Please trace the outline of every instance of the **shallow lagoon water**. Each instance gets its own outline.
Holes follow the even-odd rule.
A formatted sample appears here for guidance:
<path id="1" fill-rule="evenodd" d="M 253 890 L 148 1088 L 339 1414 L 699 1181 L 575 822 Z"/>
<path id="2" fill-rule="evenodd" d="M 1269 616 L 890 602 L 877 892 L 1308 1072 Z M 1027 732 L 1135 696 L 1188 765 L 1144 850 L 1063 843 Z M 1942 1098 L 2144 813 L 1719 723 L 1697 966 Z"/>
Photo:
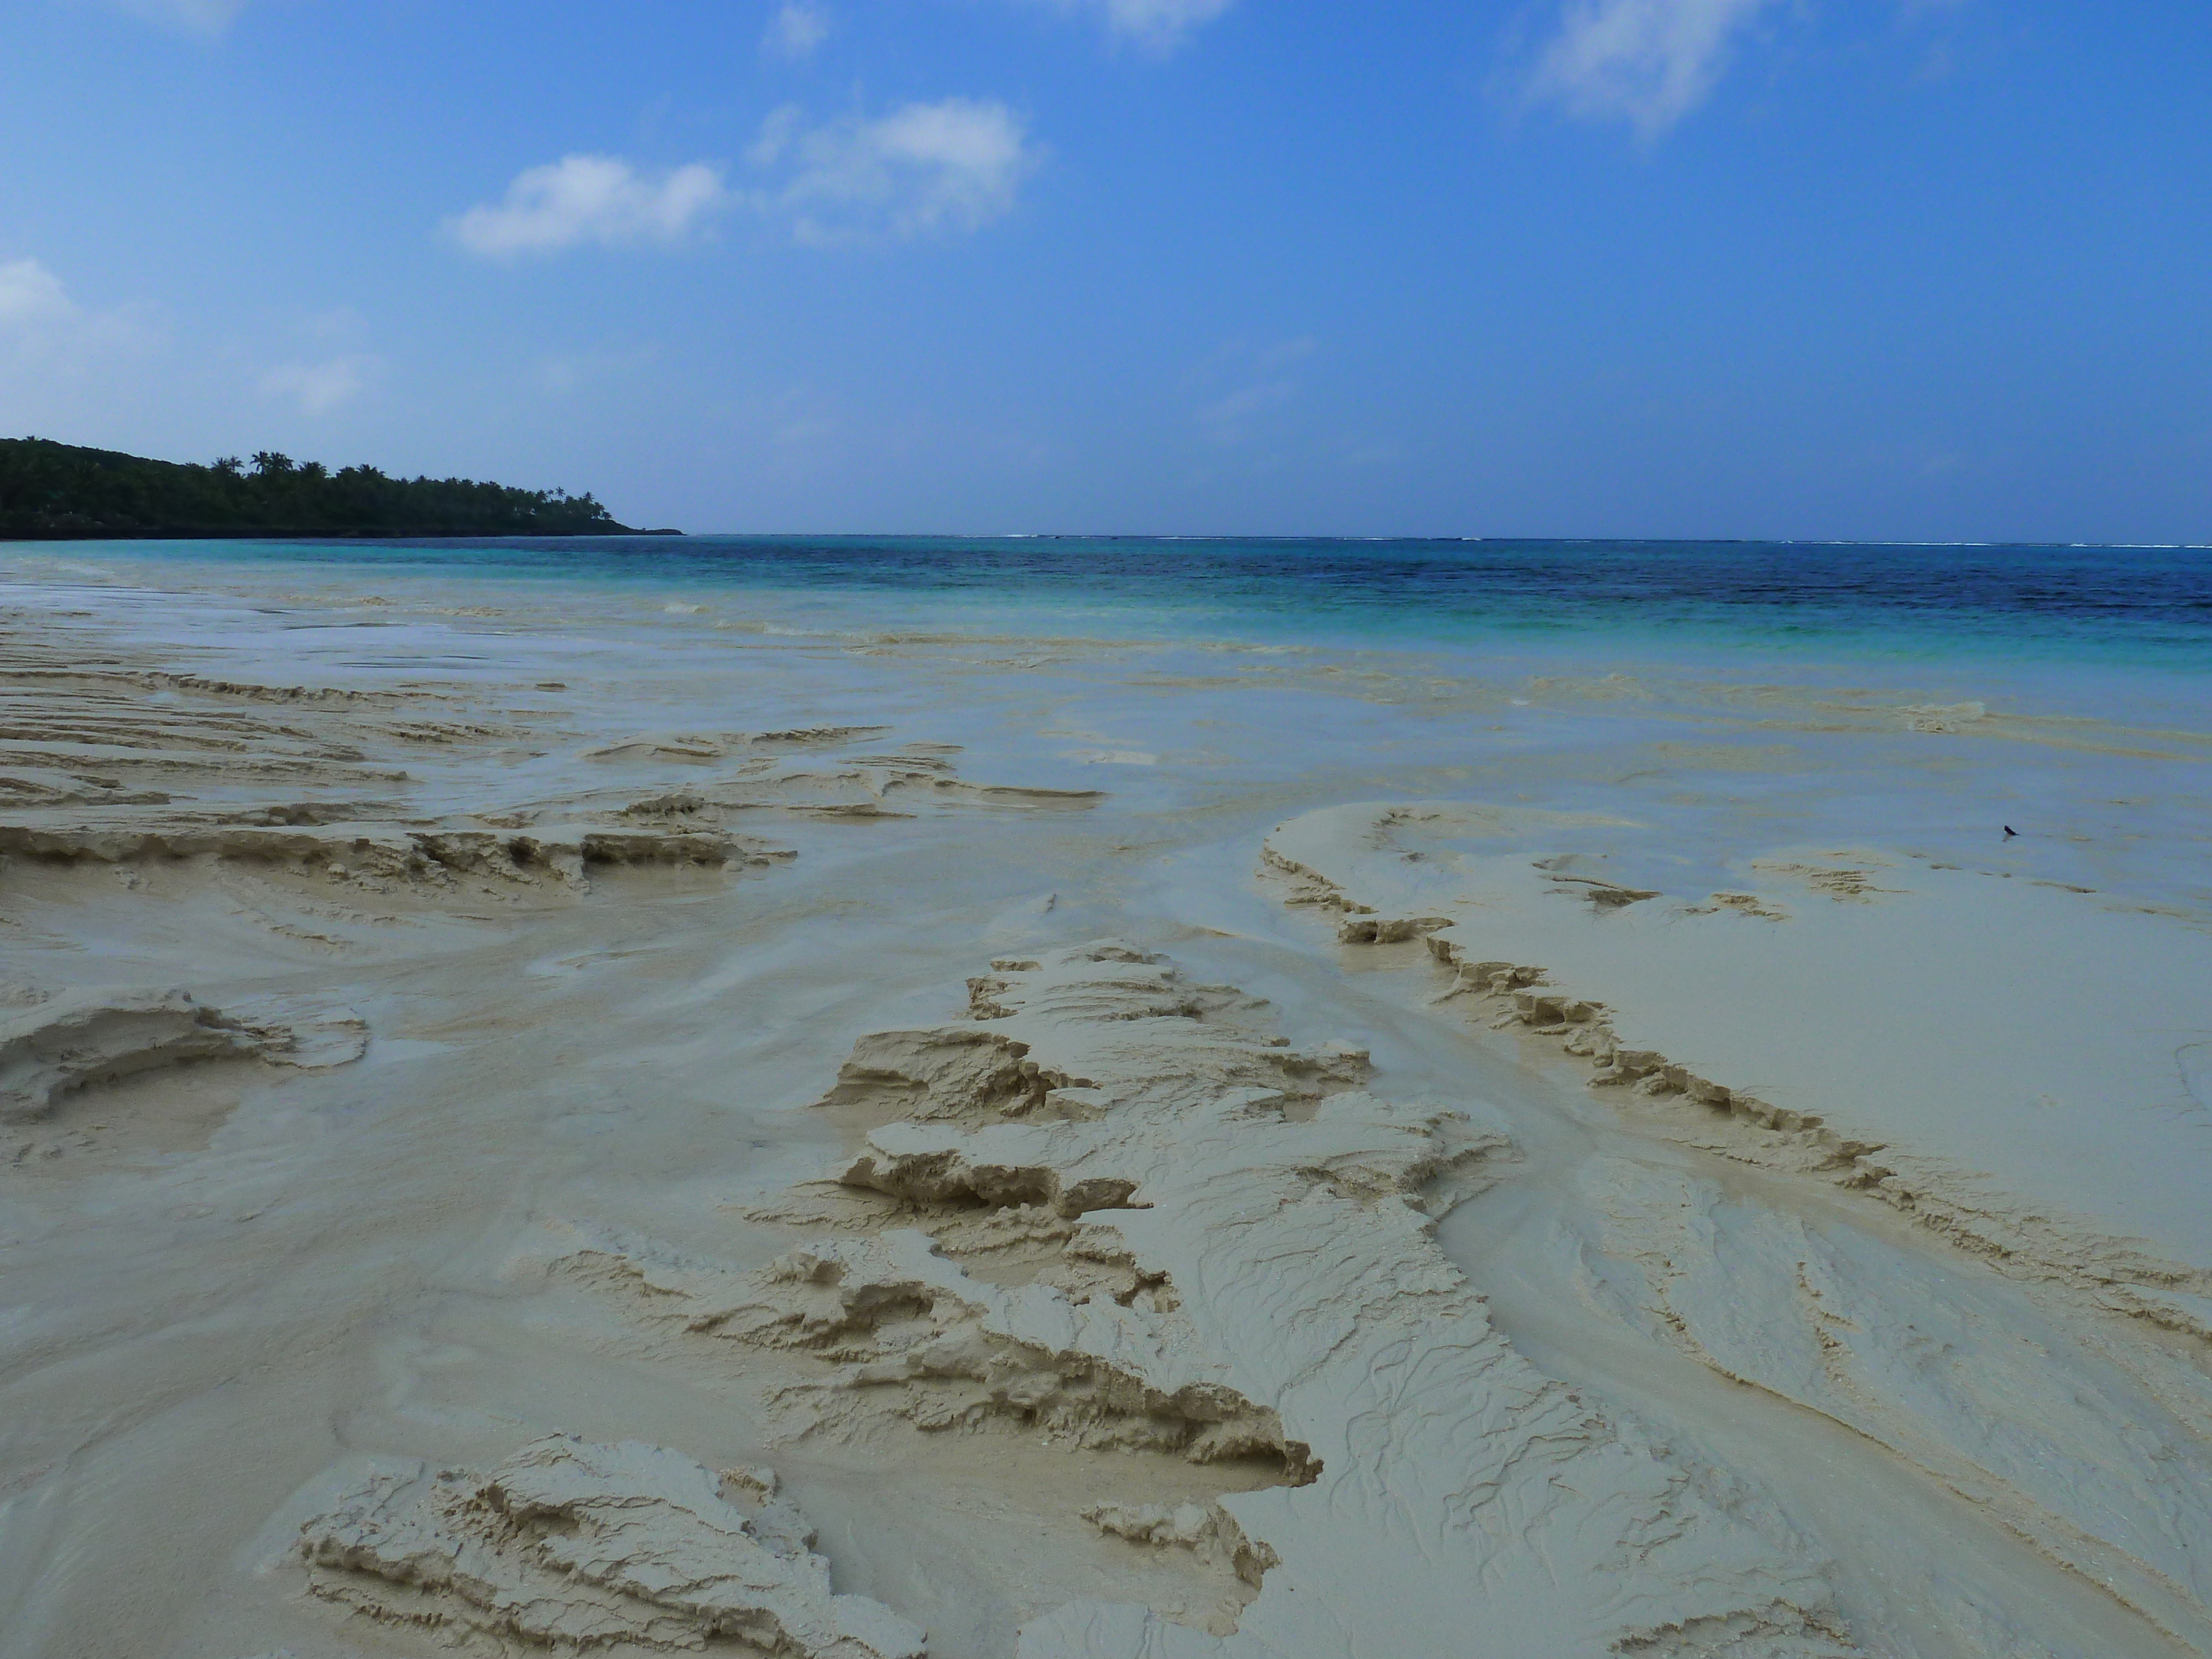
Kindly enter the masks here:
<path id="1" fill-rule="evenodd" d="M 1463 768 L 1516 755 L 1598 750 L 1623 735 L 1674 743 L 1683 796 L 1724 797 L 1751 817 L 1844 840 L 1920 836 L 1932 855 L 1961 858 L 2009 823 L 2036 848 L 2035 875 L 2193 903 L 2207 895 L 2198 745 L 2186 736 L 2212 728 L 2212 548 L 1717 543 L 1364 542 L 1203 539 L 702 537 L 385 544 L 247 542 L 49 544 L 9 553 L 14 567 L 140 587 L 226 591 L 251 609 L 242 636 L 264 640 L 272 605 L 301 657 L 331 672 L 503 674 L 518 617 L 550 673 L 592 666 L 669 682 L 730 659 L 721 645 L 786 646 L 779 674 L 861 703 L 912 695 L 903 662 L 931 659 L 979 684 L 1012 669 L 1059 711 L 1050 730 L 996 729 L 988 740 L 1008 762 L 1060 776 L 1106 773 L 1123 795 L 1164 799 L 1173 777 L 1290 770 L 1328 750 L 1374 760 L 1378 793 L 1390 793 L 1389 763 Z M 1959 727 L 2034 731 L 1929 798 L 1930 744 L 1888 743 L 1899 725 Z M 1808 708 L 1835 738 L 1816 760 L 1769 744 L 1769 765 L 1747 764 L 1742 740 L 1763 722 L 1802 727 Z M 1697 777 L 1699 738 L 1722 731 L 1736 747 L 1717 775 Z M 472 649 L 473 609 L 502 613 L 501 645 Z M 2159 757 L 2191 760 L 2138 791 L 2133 767 Z M 942 711 L 968 743 L 984 737 L 956 699 Z M 196 611 L 191 633 L 203 646 L 223 637 Z M 1270 690 L 1262 711 L 1231 691 Z M 344 598 L 342 618 L 314 602 Z"/>

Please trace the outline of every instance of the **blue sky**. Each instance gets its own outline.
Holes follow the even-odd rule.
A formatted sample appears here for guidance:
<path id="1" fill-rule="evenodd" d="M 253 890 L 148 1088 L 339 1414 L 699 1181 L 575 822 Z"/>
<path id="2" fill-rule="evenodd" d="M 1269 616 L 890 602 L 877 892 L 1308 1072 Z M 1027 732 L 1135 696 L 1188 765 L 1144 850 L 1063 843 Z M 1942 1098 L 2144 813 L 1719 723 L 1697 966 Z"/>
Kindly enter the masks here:
<path id="1" fill-rule="evenodd" d="M 628 520 L 708 530 L 1492 534 L 2212 540 L 2212 8 L 2195 0 L 2091 7 L 2046 0 L 1555 0 L 1349 5 L 1281 0 L 633 0 L 629 5 L 295 0 L 9 0 L 0 31 L 0 428 L 193 460 L 266 447 L 337 463 L 592 489 Z"/>

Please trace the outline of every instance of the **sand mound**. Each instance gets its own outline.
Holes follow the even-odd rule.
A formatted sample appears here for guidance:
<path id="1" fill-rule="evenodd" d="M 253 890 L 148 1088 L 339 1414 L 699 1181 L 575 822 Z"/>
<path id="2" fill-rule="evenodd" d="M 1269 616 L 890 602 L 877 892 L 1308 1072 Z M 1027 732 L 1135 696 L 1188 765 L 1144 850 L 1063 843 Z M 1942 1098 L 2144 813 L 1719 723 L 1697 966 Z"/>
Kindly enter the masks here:
<path id="1" fill-rule="evenodd" d="M 374 1474 L 301 1529 L 313 1592 L 380 1620 L 435 1626 L 457 1639 L 474 1633 L 571 1651 L 614 1646 L 688 1651 L 725 1640 L 796 1659 L 915 1659 L 925 1651 L 923 1631 L 871 1599 L 831 1593 L 829 1563 L 810 1549 L 814 1536 L 793 1505 L 775 1498 L 773 1477 L 746 1470 L 723 1478 L 672 1451 L 633 1442 L 610 1446 L 556 1436 L 527 1444 L 488 1474 L 427 1468 Z M 755 1500 L 742 1506 L 726 1493 L 732 1486 Z"/>
<path id="2" fill-rule="evenodd" d="M 0 1122 L 23 1122 L 46 1115 L 61 1097 L 82 1088 L 195 1060 L 227 1057 L 259 1059 L 305 1069 L 349 1063 L 366 1051 L 367 1025 L 349 1009 L 321 1006 L 297 999 L 247 999 L 220 1009 L 197 1001 L 185 990 L 79 994 L 0 1014 Z"/>

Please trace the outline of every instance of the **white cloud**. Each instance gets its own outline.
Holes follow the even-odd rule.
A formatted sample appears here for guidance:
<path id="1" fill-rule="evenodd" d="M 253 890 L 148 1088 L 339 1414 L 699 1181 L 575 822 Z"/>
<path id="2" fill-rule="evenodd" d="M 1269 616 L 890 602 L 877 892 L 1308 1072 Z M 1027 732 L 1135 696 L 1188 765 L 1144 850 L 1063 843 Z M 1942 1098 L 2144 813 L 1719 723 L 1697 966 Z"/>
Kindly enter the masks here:
<path id="1" fill-rule="evenodd" d="M 830 31 L 827 10 L 809 0 L 784 0 L 768 26 L 763 40 L 763 50 L 794 61 L 809 57 L 822 43 Z"/>
<path id="2" fill-rule="evenodd" d="M 275 367 L 260 376 L 258 387 L 264 395 L 292 402 L 302 414 L 318 416 L 352 399 L 363 389 L 376 364 L 373 358 L 356 354 L 313 363 L 298 362 Z"/>
<path id="3" fill-rule="evenodd" d="M 520 173 L 499 203 L 475 206 L 448 222 L 448 230 L 469 251 L 491 258 L 557 252 L 582 243 L 681 242 L 732 206 L 747 206 L 803 242 L 817 245 L 908 238 L 942 230 L 973 230 L 1012 210 L 1020 184 L 1041 162 L 1043 152 L 1028 140 L 1024 121 L 1001 103 L 954 98 L 932 104 L 911 103 L 872 119 L 856 115 L 810 128 L 795 106 L 769 116 L 745 158 L 760 181 L 754 188 L 733 191 L 716 167 L 702 161 L 649 176 L 618 157 L 577 155 Z"/>
<path id="4" fill-rule="evenodd" d="M 1178 46 L 1189 33 L 1228 11 L 1234 0 L 1060 0 L 1064 8 L 1097 14 L 1113 34 L 1156 51 L 1169 51 Z"/>
<path id="5" fill-rule="evenodd" d="M 1556 100 L 1575 115 L 1628 121 L 1645 139 L 1657 137 L 1705 100 L 1727 67 L 1735 40 L 1775 0 L 1565 0 L 1559 33 L 1543 52 L 1529 90 L 1535 96 Z"/>
<path id="6" fill-rule="evenodd" d="M 612 245 L 647 241 L 677 243 L 696 230 L 731 200 L 716 168 L 698 161 L 662 173 L 645 174 L 618 157 L 572 154 L 557 162 L 526 170 L 511 183 L 501 203 L 474 206 L 449 222 L 452 232 L 468 250 L 488 258 L 555 252 L 587 242 Z"/>
<path id="7" fill-rule="evenodd" d="M 771 114 L 746 157 L 750 165 L 772 180 L 752 198 L 763 212 L 787 220 L 797 239 L 817 245 L 883 237 L 903 238 L 944 229 L 973 230 L 1012 210 L 1020 183 L 1042 163 L 1042 151 L 1027 139 L 1024 121 L 1001 103 L 952 97 L 935 104 L 911 103 L 875 119 L 852 117 L 810 131 L 794 106 Z"/>

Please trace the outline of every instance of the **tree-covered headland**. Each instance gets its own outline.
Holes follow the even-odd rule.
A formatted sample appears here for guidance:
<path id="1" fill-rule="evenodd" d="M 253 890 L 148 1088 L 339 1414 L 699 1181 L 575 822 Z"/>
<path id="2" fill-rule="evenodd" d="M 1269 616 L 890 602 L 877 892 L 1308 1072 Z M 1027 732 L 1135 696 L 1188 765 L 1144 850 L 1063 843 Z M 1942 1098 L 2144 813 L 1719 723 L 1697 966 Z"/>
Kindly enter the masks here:
<path id="1" fill-rule="evenodd" d="M 396 478 L 367 465 L 337 470 L 267 451 L 203 465 L 173 463 L 33 438 L 0 440 L 0 539 L 237 537 L 333 537 L 559 536 L 639 533 L 616 521 L 593 495 L 522 489 L 456 478 Z"/>

